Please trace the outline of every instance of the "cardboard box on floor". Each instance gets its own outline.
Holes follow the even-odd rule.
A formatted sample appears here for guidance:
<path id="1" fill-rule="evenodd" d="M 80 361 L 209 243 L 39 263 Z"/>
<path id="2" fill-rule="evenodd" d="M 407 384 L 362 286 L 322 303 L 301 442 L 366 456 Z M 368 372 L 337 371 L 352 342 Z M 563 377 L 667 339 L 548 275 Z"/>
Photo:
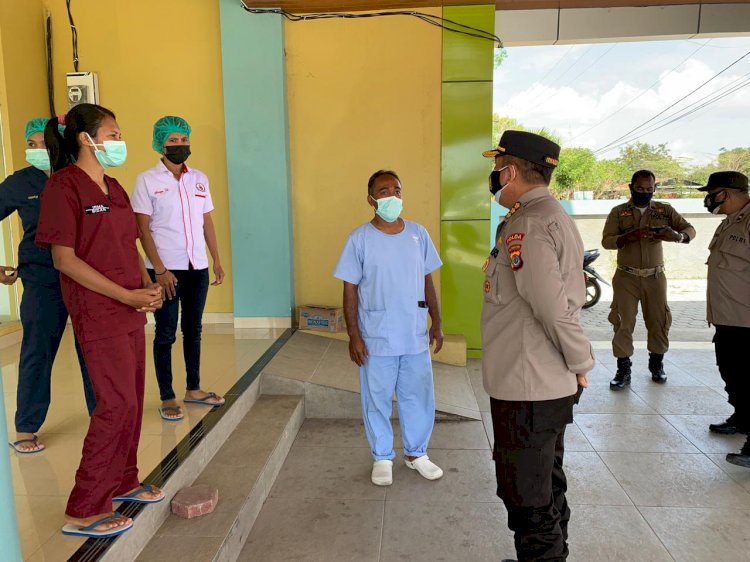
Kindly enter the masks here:
<path id="1" fill-rule="evenodd" d="M 300 306 L 298 310 L 299 329 L 304 330 L 311 330 L 327 332 L 346 332 L 346 327 L 343 312 L 343 308 L 317 305 Z"/>

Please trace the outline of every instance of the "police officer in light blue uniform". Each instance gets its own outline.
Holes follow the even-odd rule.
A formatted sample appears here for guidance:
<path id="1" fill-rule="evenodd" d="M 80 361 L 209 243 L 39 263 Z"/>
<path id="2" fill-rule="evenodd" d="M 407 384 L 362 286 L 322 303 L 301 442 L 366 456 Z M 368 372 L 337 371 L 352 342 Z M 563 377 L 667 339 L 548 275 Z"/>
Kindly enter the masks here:
<path id="1" fill-rule="evenodd" d="M 50 160 L 44 141 L 44 129 L 49 119 L 37 118 L 29 121 L 25 127 L 26 161 L 32 165 L 15 172 L 0 183 L 0 221 L 17 211 L 21 220 L 24 233 L 18 249 L 18 267 L 0 266 L 0 283 L 11 286 L 18 278 L 22 280 L 24 291 L 20 307 L 20 313 L 23 330 L 19 368 L 17 394 L 17 409 L 15 417 L 16 439 L 9 444 L 19 453 L 27 454 L 40 452 L 45 448 L 36 434 L 45 420 L 50 403 L 50 384 L 52 367 L 69 316 L 62 299 L 59 273 L 54 267 L 50 252 L 37 247 L 35 242 L 40 206 L 40 196 L 50 175 Z M 95 406 L 95 397 L 77 341 L 76 348 L 81 369 L 87 406 L 90 415 Z"/>
<path id="2" fill-rule="evenodd" d="M 401 184 L 396 172 L 381 169 L 369 178 L 367 201 L 375 210 L 375 218 L 350 233 L 333 275 L 344 282 L 344 310 L 349 338 L 350 357 L 359 366 L 364 426 L 374 460 L 371 481 L 383 487 L 392 483 L 393 433 L 390 417 L 392 412 L 392 397 L 395 392 L 407 466 L 429 480 L 439 479 L 444 473 L 427 457 L 427 448 L 434 424 L 435 410 L 432 367 L 429 347 L 435 341 L 435 353 L 441 350 L 443 338 L 437 297 L 431 275 L 442 263 L 426 230 L 421 225 L 399 218 L 402 209 Z M 433 321 L 429 333 L 427 326 L 428 313 Z"/>

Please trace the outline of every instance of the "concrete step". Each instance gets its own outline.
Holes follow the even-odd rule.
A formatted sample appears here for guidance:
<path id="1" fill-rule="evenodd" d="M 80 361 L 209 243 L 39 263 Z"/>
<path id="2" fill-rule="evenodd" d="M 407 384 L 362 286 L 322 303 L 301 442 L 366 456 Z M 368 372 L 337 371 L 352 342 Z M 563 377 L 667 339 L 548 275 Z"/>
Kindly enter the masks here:
<path id="1" fill-rule="evenodd" d="M 357 419 L 361 417 L 361 399 L 359 383 L 359 369 L 350 359 L 346 342 L 301 332 L 296 332 L 262 372 L 262 393 L 277 395 L 305 395 L 306 418 L 334 418 Z M 454 419 L 458 418 L 481 420 L 481 415 L 466 367 L 433 362 L 436 411 L 436 417 L 443 419 Z"/>
<path id="2" fill-rule="evenodd" d="M 261 396 L 192 484 L 206 484 L 219 489 L 219 501 L 213 513 L 188 520 L 169 514 L 154 536 L 136 558 L 140 562 L 162 562 L 166 560 L 176 560 L 188 562 L 220 562 L 236 560 L 284 461 L 304 419 L 304 398 L 300 396 Z"/>
<path id="3" fill-rule="evenodd" d="M 131 530 L 115 539 L 90 539 L 84 546 L 87 552 L 79 551 L 77 560 L 96 560 L 110 562 L 121 562 L 127 560 L 135 560 L 141 551 L 147 552 L 150 544 L 161 526 L 170 515 L 170 499 L 180 490 L 196 480 L 258 400 L 261 381 L 258 376 L 245 388 L 226 394 L 227 405 L 223 408 L 212 411 L 197 425 L 192 429 L 189 438 L 182 441 L 145 480 L 164 489 L 167 500 L 152 505 L 122 504 L 117 510 L 135 519 Z"/>
<path id="4" fill-rule="evenodd" d="M 433 361 L 445 364 L 465 367 L 467 363 L 467 345 L 465 336 L 457 334 L 448 334 L 444 336 L 443 349 L 437 354 L 431 353 Z M 304 329 L 306 330 L 298 330 L 302 333 L 348 342 L 349 340 L 347 333 L 337 332 L 328 332 Z"/>

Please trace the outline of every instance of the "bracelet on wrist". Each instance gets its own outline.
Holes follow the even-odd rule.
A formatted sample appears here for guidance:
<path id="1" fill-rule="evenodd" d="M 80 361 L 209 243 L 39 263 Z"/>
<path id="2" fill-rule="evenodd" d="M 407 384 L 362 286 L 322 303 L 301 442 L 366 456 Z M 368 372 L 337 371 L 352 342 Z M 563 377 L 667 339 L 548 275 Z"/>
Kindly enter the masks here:
<path id="1" fill-rule="evenodd" d="M 164 271 L 160 273 L 156 273 L 155 271 L 155 274 L 156 276 L 160 276 L 166 274 L 168 271 L 168 269 L 165 269 Z"/>

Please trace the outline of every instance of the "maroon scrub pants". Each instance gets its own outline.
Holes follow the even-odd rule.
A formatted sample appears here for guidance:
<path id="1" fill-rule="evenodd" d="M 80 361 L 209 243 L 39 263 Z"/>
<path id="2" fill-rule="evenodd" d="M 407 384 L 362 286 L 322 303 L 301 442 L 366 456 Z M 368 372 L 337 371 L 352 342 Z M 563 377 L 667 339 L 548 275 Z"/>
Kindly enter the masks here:
<path id="1" fill-rule="evenodd" d="M 84 443 L 81 462 L 76 473 L 75 484 L 68 501 L 66 514 L 79 519 L 112 512 L 112 498 L 139 487 L 137 460 L 137 452 L 141 429 L 145 379 L 145 331 L 142 327 L 129 333 L 81 344 L 84 356 L 96 397 L 96 405 Z"/>

